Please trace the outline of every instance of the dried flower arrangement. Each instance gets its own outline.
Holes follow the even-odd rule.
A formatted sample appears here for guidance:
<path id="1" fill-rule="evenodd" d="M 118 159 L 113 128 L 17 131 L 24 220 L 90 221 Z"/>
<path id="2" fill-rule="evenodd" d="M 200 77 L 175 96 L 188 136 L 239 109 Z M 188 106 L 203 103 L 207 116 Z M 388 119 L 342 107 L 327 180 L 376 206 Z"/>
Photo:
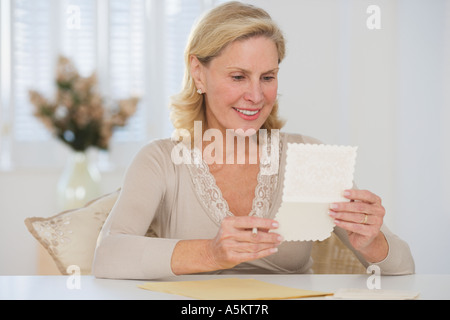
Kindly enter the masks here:
<path id="1" fill-rule="evenodd" d="M 107 150 L 115 127 L 123 127 L 128 119 L 135 113 L 139 99 L 135 97 L 118 101 L 116 108 L 105 108 L 104 102 L 97 90 L 97 79 L 95 73 L 86 78 L 81 77 L 72 62 L 64 56 L 59 56 L 56 73 L 56 81 L 57 89 L 55 101 L 50 101 L 33 89 L 29 91 L 30 102 L 35 106 L 34 115 L 57 137 L 76 151 L 84 151 L 91 147 Z"/>

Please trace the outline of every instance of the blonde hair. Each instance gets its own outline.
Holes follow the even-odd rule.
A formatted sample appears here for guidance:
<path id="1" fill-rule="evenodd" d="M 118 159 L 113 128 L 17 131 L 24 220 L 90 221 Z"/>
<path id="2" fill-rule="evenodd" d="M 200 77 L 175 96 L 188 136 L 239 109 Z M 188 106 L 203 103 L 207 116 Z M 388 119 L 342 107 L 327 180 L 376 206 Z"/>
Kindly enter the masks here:
<path id="1" fill-rule="evenodd" d="M 172 97 L 170 106 L 171 110 L 171 119 L 175 129 L 187 129 L 193 138 L 194 121 L 201 121 L 206 124 L 205 109 L 205 104 L 203 95 L 197 93 L 197 89 L 190 73 L 190 58 L 193 54 L 202 64 L 207 65 L 211 60 L 220 55 L 224 48 L 233 42 L 257 36 L 263 36 L 273 40 L 277 48 L 279 64 L 285 57 L 285 40 L 281 31 L 267 12 L 254 6 L 233 1 L 224 4 L 213 9 L 202 18 L 192 29 L 185 52 L 185 71 L 182 91 Z M 280 129 L 285 124 L 278 116 L 278 101 L 276 101 L 271 112 L 261 129 Z"/>

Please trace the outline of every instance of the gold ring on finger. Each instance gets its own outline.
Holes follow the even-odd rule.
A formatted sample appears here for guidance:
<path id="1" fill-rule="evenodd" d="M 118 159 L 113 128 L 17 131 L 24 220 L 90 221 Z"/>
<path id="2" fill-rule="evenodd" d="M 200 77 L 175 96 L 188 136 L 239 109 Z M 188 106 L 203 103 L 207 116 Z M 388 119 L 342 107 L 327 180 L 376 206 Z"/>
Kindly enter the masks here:
<path id="1" fill-rule="evenodd" d="M 364 214 L 364 218 L 362 222 L 360 223 L 363 224 L 367 224 L 368 218 L 368 214 Z"/>

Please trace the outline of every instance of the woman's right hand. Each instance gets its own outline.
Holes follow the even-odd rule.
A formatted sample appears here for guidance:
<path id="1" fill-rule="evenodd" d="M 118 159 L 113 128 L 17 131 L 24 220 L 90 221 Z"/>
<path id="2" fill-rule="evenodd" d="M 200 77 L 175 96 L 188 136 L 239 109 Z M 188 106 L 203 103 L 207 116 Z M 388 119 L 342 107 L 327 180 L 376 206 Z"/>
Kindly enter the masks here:
<path id="1" fill-rule="evenodd" d="M 215 238 L 209 241 L 208 256 L 213 269 L 226 269 L 231 268 L 243 262 L 259 259 L 270 255 L 277 252 L 277 248 L 283 240 L 282 236 L 274 232 L 268 232 L 278 227 L 278 223 L 274 220 L 252 216 L 232 216 L 224 219 L 218 232 Z M 257 228 L 257 233 L 252 232 L 253 228 Z"/>

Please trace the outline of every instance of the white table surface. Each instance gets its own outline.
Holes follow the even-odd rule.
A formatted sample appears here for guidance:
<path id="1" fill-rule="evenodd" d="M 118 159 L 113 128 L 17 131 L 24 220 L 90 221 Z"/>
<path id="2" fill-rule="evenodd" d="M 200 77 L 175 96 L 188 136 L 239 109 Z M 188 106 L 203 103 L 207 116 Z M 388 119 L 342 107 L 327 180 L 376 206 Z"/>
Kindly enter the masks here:
<path id="1" fill-rule="evenodd" d="M 76 284 L 70 276 L 0 276 L 0 299 L 5 300 L 75 300 L 79 299 L 86 300 L 127 300 L 131 299 L 136 300 L 174 300 L 190 299 L 182 296 L 149 291 L 136 286 L 150 281 L 146 280 L 122 280 L 98 279 L 92 276 L 81 276 L 79 279 L 80 289 L 70 289 L 70 284 Z M 215 279 L 225 277 L 251 278 L 277 284 L 303 289 L 333 292 L 341 288 L 354 288 L 367 289 L 367 280 L 369 275 L 309 275 L 247 275 L 207 276 L 193 275 L 162 279 L 166 281 L 177 281 Z M 381 276 L 381 290 L 402 290 L 420 292 L 419 299 L 450 300 L 450 275 L 423 275 L 418 274 L 403 276 Z"/>

